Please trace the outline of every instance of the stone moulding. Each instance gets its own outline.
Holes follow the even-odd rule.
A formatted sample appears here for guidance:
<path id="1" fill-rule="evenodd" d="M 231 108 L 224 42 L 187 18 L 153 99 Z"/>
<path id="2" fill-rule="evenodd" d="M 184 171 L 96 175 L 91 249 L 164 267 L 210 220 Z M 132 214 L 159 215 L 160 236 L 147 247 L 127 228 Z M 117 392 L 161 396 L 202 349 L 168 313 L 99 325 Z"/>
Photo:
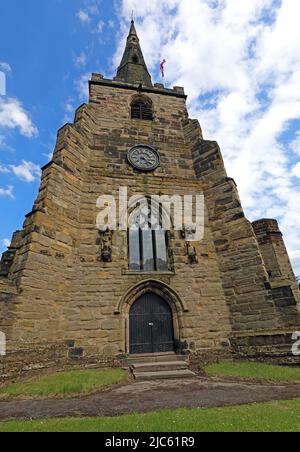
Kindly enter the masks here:
<path id="1" fill-rule="evenodd" d="M 113 312 L 117 315 L 119 315 L 125 311 L 129 310 L 133 303 L 140 297 L 144 294 L 149 292 L 154 293 L 164 298 L 170 305 L 173 311 L 175 306 L 178 313 L 185 313 L 190 312 L 185 302 L 179 296 L 174 289 L 173 289 L 166 284 L 157 280 L 149 279 L 141 282 L 136 285 L 127 292 L 121 299 Z"/>
<path id="2" fill-rule="evenodd" d="M 123 315 L 126 324 L 125 329 L 125 344 L 126 352 L 130 354 L 130 337 L 129 333 L 130 327 L 129 328 L 130 318 L 130 310 L 134 303 L 143 295 L 149 293 L 155 294 L 163 298 L 168 304 L 172 312 L 175 343 L 178 351 L 183 344 L 181 330 L 182 332 L 182 324 L 183 314 L 189 312 L 189 310 L 183 301 L 174 290 L 164 283 L 160 281 L 151 279 L 149 280 L 143 281 L 131 288 L 121 300 L 115 310 L 115 315 Z"/>
<path id="3" fill-rule="evenodd" d="M 122 89 L 147 93 L 157 93 L 184 99 L 187 99 L 187 95 L 175 90 L 164 88 L 165 89 L 160 89 L 156 87 L 150 88 L 152 87 L 147 87 L 138 85 L 134 85 L 110 80 L 107 79 L 99 80 L 92 79 L 89 83 L 90 88 L 93 85 L 98 85 L 117 88 L 121 88 Z"/>

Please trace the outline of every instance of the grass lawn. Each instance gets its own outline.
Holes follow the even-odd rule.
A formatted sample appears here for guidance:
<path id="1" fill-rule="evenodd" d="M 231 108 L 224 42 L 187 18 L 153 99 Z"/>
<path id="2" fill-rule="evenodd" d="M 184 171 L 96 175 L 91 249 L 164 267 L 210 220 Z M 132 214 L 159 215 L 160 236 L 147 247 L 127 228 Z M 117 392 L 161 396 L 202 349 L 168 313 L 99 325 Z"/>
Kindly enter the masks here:
<path id="1" fill-rule="evenodd" d="M 136 414 L 112 418 L 104 418 L 64 419 L 21 422 L 8 422 L 0 423 L 0 432 L 178 432 L 300 432 L 300 400 L 294 400 L 236 407 L 231 407 L 215 409 L 196 409 L 190 410 L 184 409 L 145 414 Z"/>
<path id="2" fill-rule="evenodd" d="M 79 393 L 87 393 L 103 389 L 115 384 L 128 380 L 128 373 L 121 369 L 117 368 L 115 369 L 92 370 L 72 371 L 52 374 L 35 378 L 25 382 L 13 384 L 0 388 L 0 395 L 3 395 L 17 397 L 32 397 L 58 395 L 65 395 Z"/>
<path id="3" fill-rule="evenodd" d="M 300 381 L 300 368 L 293 368 L 277 366 L 267 364 L 252 362 L 235 362 L 225 361 L 218 364 L 213 364 L 206 367 L 206 372 L 208 376 L 225 377 L 233 377 L 249 379 L 254 379 L 285 382 L 288 381 Z"/>

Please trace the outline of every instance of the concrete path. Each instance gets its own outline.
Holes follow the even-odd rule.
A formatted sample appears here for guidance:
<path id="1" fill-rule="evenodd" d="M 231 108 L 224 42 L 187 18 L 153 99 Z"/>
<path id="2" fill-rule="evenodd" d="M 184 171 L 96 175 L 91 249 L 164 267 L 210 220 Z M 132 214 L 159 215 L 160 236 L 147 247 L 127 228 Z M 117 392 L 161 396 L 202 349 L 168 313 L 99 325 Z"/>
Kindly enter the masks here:
<path id="1" fill-rule="evenodd" d="M 108 392 L 93 394 L 85 396 L 61 399 L 25 400 L 0 401 L 0 420 L 57 418 L 62 417 L 79 417 L 113 416 L 137 412 L 147 412 L 165 409 L 188 408 L 198 408 L 219 407 L 287 399 L 300 398 L 300 384 L 282 384 L 274 385 L 250 383 L 235 383 L 223 381 L 214 381 L 201 379 L 182 380 L 138 382 L 115 388 Z"/>

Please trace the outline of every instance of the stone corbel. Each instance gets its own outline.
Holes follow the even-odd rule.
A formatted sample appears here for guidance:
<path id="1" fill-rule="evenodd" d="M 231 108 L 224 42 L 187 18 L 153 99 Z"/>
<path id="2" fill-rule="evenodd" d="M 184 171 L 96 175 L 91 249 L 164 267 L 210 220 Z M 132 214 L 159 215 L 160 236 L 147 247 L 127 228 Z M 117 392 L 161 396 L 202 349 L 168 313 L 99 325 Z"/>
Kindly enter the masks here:
<path id="1" fill-rule="evenodd" d="M 108 228 L 104 231 L 99 231 L 100 237 L 100 255 L 98 259 L 99 261 L 108 263 L 113 261 L 112 260 L 112 245 L 113 231 Z"/>
<path id="2" fill-rule="evenodd" d="M 195 265 L 193 264 L 198 264 L 199 260 L 198 261 L 197 251 L 195 247 L 193 246 L 191 242 L 187 242 L 187 253 L 189 261 L 190 264 Z"/>
<path id="3" fill-rule="evenodd" d="M 188 259 L 190 264 L 194 264 L 193 265 L 198 263 L 198 258 L 196 248 L 192 245 L 196 232 L 197 232 L 196 227 L 192 226 L 186 226 L 181 232 L 182 240 L 183 238 L 186 242 L 186 246 Z"/>
<path id="4" fill-rule="evenodd" d="M 182 238 L 187 241 L 187 242 L 192 240 L 194 237 L 197 231 L 196 227 L 194 226 L 186 226 L 182 229 L 181 234 Z"/>

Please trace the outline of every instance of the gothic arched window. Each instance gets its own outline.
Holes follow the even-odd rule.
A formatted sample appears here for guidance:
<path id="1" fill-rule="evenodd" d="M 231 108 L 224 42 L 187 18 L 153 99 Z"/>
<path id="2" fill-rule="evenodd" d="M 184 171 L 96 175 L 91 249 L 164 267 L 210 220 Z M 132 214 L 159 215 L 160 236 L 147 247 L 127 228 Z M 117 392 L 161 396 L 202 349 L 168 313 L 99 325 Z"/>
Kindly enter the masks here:
<path id="1" fill-rule="evenodd" d="M 152 104 L 150 100 L 149 101 L 145 99 L 141 98 L 134 100 L 131 106 L 131 118 L 134 119 L 149 120 L 153 120 L 153 117 Z"/>
<path id="2" fill-rule="evenodd" d="M 160 271 L 169 271 L 168 245 L 169 239 L 168 232 L 163 229 L 162 224 L 162 216 L 160 211 L 152 206 L 150 201 L 147 201 L 147 205 L 142 205 L 135 209 L 130 218 L 128 234 L 129 262 L 129 270 L 134 271 L 143 271 L 147 272 Z"/>

